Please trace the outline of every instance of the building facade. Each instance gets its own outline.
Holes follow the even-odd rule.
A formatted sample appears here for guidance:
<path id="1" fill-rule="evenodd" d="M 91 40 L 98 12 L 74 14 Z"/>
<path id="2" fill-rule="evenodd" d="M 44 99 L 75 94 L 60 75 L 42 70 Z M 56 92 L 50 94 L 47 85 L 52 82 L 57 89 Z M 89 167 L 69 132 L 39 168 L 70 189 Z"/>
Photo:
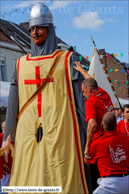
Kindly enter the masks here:
<path id="1" fill-rule="evenodd" d="M 108 59 L 107 55 L 109 55 L 109 53 L 105 52 L 105 49 L 101 49 L 100 48 L 99 53 L 102 58 L 102 60 L 104 64 L 107 69 L 107 73 L 108 73 L 112 83 L 114 87 L 118 97 L 121 98 L 129 100 L 129 73 L 128 75 L 127 70 L 129 70 L 129 64 L 125 63 L 121 63 L 119 60 L 115 59 L 114 54 L 110 54 L 110 57 Z"/>
<path id="2" fill-rule="evenodd" d="M 1 32 L 0 35 L 0 80 L 3 81 L 11 82 L 11 76 L 13 75 L 13 71 L 15 67 L 15 65 L 17 61 L 17 59 L 24 55 L 23 53 L 18 46 L 17 46 L 7 39 L 6 40 L 6 36 L 4 35 L 1 36 Z M 2 37 L 2 41 L 1 39 Z"/>

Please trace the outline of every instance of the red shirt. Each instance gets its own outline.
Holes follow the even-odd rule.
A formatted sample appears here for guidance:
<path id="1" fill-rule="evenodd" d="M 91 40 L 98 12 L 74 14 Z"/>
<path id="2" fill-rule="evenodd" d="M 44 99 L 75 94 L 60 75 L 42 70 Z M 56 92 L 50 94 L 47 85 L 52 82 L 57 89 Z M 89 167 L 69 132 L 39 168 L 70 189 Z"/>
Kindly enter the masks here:
<path id="1" fill-rule="evenodd" d="M 3 159 L 1 155 L 0 160 L 0 179 L 4 178 L 3 177 L 3 172 L 4 168 L 3 163 Z M 0 149 L 2 147 L 3 137 L 3 133 L 0 133 Z"/>
<path id="2" fill-rule="evenodd" d="M 117 125 L 117 131 L 120 132 L 125 132 L 127 136 L 129 142 L 129 123 L 125 123 L 124 119 L 120 121 L 119 121 Z"/>
<path id="3" fill-rule="evenodd" d="M 9 168 L 11 172 L 12 162 L 13 158 L 11 156 L 11 151 L 9 151 L 8 158 L 8 163 L 5 164 L 9 167 Z M 4 133 L 0 133 L 0 137 L 1 141 L 0 142 L 0 146 L 2 146 L 3 139 L 4 135 Z M 3 159 L 2 160 L 3 162 Z M 9 173 L 10 175 L 10 172 Z"/>
<path id="4" fill-rule="evenodd" d="M 92 164 L 94 164 L 97 160 L 98 167 L 100 174 L 101 178 L 102 177 L 110 175 L 124 174 L 128 172 L 129 172 L 129 142 L 125 133 L 121 132 L 118 132 L 115 130 L 111 131 L 108 131 L 104 133 L 104 135 L 97 139 L 93 141 L 92 142 L 90 146 L 90 155 L 92 158 L 91 160 L 87 160 Z"/>
<path id="5" fill-rule="evenodd" d="M 101 126 L 101 121 L 104 114 L 109 111 L 115 113 L 113 105 L 110 97 L 106 91 L 99 87 L 99 91 L 92 96 L 86 101 L 85 105 L 86 121 L 87 123 L 89 119 L 95 119 L 97 123 L 96 129 L 92 140 L 97 138 L 101 136 L 103 134 L 103 130 Z"/>

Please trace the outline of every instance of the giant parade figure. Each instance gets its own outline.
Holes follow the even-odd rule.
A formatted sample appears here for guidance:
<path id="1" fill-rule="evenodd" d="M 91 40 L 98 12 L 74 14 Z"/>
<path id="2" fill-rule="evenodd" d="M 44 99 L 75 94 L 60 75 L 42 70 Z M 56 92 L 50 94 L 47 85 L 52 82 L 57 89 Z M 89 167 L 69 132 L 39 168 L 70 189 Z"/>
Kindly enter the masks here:
<path id="1" fill-rule="evenodd" d="M 48 7 L 41 3 L 36 3 L 31 10 L 29 22 L 29 29 L 31 37 L 31 53 L 24 56 L 18 59 L 11 84 L 6 117 L 6 121 L 4 141 L 10 133 L 14 144 L 14 155 L 10 181 L 10 186 L 62 186 L 62 193 L 68 193 L 75 194 L 88 193 L 87 184 L 89 187 L 89 168 L 83 162 L 86 139 L 86 130 L 87 126 L 85 120 L 81 115 L 85 115 L 85 101 L 84 101 L 81 89 L 81 84 L 84 79 L 82 75 L 73 68 L 75 61 L 79 61 L 76 55 L 69 51 L 62 51 L 58 49 L 52 15 Z M 37 134 L 40 126 L 42 130 L 43 135 L 39 143 L 37 140 Z M 17 122 L 17 116 L 19 119 Z"/>

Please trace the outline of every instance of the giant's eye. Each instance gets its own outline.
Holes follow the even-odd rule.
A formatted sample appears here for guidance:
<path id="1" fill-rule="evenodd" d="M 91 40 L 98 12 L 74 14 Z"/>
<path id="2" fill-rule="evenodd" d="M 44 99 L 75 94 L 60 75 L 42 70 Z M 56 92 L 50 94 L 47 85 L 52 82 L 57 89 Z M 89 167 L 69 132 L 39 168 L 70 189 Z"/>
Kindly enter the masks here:
<path id="1" fill-rule="evenodd" d="M 31 29 L 30 27 L 30 32 L 33 32 L 34 31 L 34 27 L 32 27 Z"/>
<path id="2" fill-rule="evenodd" d="M 38 27 L 39 30 L 43 30 L 45 28 L 41 26 Z"/>

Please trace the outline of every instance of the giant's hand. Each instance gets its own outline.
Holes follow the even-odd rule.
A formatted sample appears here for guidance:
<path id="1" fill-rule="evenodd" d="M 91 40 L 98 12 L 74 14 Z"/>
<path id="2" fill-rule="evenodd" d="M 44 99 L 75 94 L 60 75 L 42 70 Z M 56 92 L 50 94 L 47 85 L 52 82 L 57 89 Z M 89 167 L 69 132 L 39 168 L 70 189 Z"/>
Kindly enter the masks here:
<path id="1" fill-rule="evenodd" d="M 13 158 L 14 154 L 14 147 L 12 143 L 10 143 L 9 148 L 9 150 L 11 151 L 11 155 Z"/>
<path id="2" fill-rule="evenodd" d="M 5 145 L 3 146 L 9 147 L 9 146 L 11 142 L 11 135 L 9 135 L 6 140 L 5 143 Z"/>
<path id="3" fill-rule="evenodd" d="M 4 163 L 8 163 L 8 158 L 9 150 L 9 146 L 5 151 L 3 155 Z M 6 145 L 6 141 L 3 141 L 2 147 L 4 147 Z"/>
<path id="4" fill-rule="evenodd" d="M 3 163 L 4 167 L 3 173 L 5 176 L 10 173 L 9 167 L 4 164 Z"/>
<path id="5" fill-rule="evenodd" d="M 11 135 L 10 135 L 8 136 L 6 141 L 3 141 L 2 147 L 5 148 L 4 155 L 3 153 L 3 158 L 5 163 L 8 163 L 8 154 L 10 149 L 12 153 L 13 153 L 13 148 L 11 147 L 13 147 L 11 143 Z M 13 155 L 13 154 L 12 154 L 12 155 Z"/>

